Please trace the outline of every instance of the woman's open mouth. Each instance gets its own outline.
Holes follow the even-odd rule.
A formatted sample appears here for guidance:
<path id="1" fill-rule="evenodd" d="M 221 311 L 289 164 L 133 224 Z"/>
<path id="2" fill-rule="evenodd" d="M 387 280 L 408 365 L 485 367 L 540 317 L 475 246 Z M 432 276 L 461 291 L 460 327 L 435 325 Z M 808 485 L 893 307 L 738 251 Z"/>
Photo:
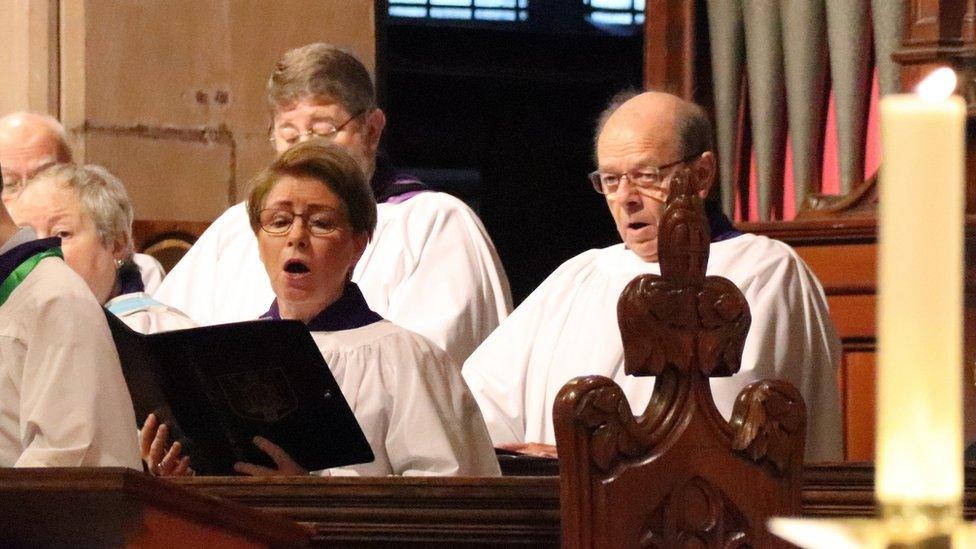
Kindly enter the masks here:
<path id="1" fill-rule="evenodd" d="M 310 273 L 310 269 L 306 263 L 300 260 L 293 259 L 286 262 L 284 266 L 284 271 L 291 275 L 299 276 L 305 274 Z"/>

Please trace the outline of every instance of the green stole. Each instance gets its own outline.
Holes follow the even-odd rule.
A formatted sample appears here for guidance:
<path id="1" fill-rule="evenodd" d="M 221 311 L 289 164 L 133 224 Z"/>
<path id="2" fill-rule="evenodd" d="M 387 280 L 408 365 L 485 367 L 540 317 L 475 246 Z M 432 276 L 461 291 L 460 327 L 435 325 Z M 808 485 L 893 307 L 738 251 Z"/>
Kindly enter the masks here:
<path id="1" fill-rule="evenodd" d="M 47 250 L 39 252 L 28 258 L 12 271 L 0 285 L 0 306 L 2 306 L 13 292 L 19 285 L 33 270 L 42 259 L 49 257 L 56 257 L 64 259 L 60 248 L 52 248 Z"/>

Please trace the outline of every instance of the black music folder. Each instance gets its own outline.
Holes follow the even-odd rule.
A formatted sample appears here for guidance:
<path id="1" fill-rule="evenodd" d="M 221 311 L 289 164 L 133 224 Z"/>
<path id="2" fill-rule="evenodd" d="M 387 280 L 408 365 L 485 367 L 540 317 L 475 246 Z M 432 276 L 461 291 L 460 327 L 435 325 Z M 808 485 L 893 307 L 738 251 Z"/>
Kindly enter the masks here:
<path id="1" fill-rule="evenodd" d="M 150 412 L 170 427 L 171 439 L 180 441 L 196 472 L 205 475 L 229 475 L 235 461 L 244 461 L 273 467 L 273 462 L 250 442 L 256 434 L 266 438 L 283 448 L 299 465 L 310 471 L 373 461 L 374 456 L 359 425 L 306 327 L 298 321 L 251 321 L 145 335 L 133 331 L 112 313 L 106 313 L 140 427 Z"/>

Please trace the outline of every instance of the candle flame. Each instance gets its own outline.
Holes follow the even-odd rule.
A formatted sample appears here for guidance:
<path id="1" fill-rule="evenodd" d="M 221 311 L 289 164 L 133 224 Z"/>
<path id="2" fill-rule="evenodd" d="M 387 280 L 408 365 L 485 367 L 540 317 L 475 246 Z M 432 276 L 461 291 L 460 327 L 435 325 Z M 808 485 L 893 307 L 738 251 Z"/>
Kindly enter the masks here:
<path id="1" fill-rule="evenodd" d="M 915 91 L 921 99 L 928 101 L 943 101 L 949 98 L 955 90 L 957 85 L 957 75 L 951 68 L 943 67 L 932 72 L 916 86 Z"/>

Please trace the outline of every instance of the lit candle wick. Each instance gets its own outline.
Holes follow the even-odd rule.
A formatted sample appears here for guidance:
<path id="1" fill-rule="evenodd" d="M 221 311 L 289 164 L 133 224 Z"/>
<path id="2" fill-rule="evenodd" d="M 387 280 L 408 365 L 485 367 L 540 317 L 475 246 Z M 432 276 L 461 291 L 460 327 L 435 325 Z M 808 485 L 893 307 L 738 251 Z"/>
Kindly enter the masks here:
<path id="1" fill-rule="evenodd" d="M 947 67 L 942 67 L 932 72 L 916 86 L 915 92 L 922 100 L 936 102 L 943 101 L 949 98 L 956 89 L 958 80 L 955 71 Z"/>

